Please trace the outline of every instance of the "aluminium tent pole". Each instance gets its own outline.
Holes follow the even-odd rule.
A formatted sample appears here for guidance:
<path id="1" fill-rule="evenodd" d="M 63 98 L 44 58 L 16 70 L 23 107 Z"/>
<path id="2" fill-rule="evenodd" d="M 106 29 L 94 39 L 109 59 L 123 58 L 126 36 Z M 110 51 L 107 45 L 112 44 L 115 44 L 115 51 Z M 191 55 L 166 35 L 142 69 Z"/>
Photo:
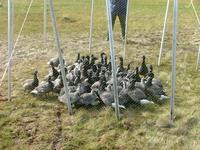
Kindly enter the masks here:
<path id="1" fill-rule="evenodd" d="M 43 26 L 44 24 L 43 29 L 44 43 L 46 47 L 47 41 L 47 0 L 44 0 L 44 22 Z"/>
<path id="2" fill-rule="evenodd" d="M 66 75 L 64 67 L 63 56 L 60 44 L 60 40 L 59 35 L 57 28 L 56 19 L 53 3 L 53 0 L 49 0 L 49 4 L 51 15 L 52 23 L 55 39 L 56 44 L 58 52 L 59 59 L 61 66 L 61 71 L 64 87 L 65 94 L 65 98 L 67 101 L 67 105 L 69 114 L 72 115 L 72 110 L 70 98 L 68 87 L 66 79 Z"/>
<path id="3" fill-rule="evenodd" d="M 6 66 L 2 76 L 0 80 L 0 86 L 1 86 L 4 79 L 8 70 L 9 64 L 11 61 L 13 57 L 15 50 L 16 47 L 21 36 L 21 34 L 25 25 L 28 15 L 30 11 L 30 9 L 32 5 L 34 0 L 31 0 L 27 11 L 21 27 L 19 31 L 18 35 L 14 44 L 12 52 L 9 58 L 7 64 L 6 62 Z"/>
<path id="4" fill-rule="evenodd" d="M 199 64 L 200 60 L 200 44 L 199 46 L 198 55 L 197 59 L 196 70 L 198 71 Z"/>
<path id="5" fill-rule="evenodd" d="M 13 45 L 13 36 L 12 38 L 14 29 L 13 27 L 14 23 L 14 13 L 13 15 L 14 11 L 13 13 L 14 9 L 14 0 L 8 0 L 8 100 L 11 101 L 12 90 L 11 87 L 12 89 L 11 78 L 12 74 L 11 73 L 11 64 L 10 57 L 12 53 Z"/>
<path id="6" fill-rule="evenodd" d="M 164 24 L 162 33 L 162 37 L 161 42 L 159 56 L 158 61 L 158 65 L 159 67 L 161 63 L 161 59 L 163 51 L 163 47 L 165 35 L 166 29 L 167 20 L 169 11 L 170 0 L 167 0 L 167 3 L 165 15 Z"/>
<path id="7" fill-rule="evenodd" d="M 189 8 L 190 7 L 191 7 L 193 0 L 190 0 Z"/>
<path id="8" fill-rule="evenodd" d="M 129 12 L 129 8 L 130 0 L 127 0 L 127 4 L 126 15 L 126 20 L 125 33 L 124 46 L 124 55 L 123 56 L 125 60 L 126 55 L 127 41 L 128 25 Z"/>
<path id="9" fill-rule="evenodd" d="M 193 1 L 194 0 L 191 0 L 191 3 L 190 3 L 192 7 L 194 13 L 198 23 L 200 29 L 200 20 L 195 7 Z M 198 70 L 199 61 L 200 57 L 200 46 L 199 48 L 198 52 L 199 50 L 198 55 L 196 67 L 196 70 Z"/>
<path id="10" fill-rule="evenodd" d="M 194 0 L 191 0 L 191 5 L 196 18 L 199 25 L 200 28 L 200 20 L 195 7 L 193 1 Z"/>
<path id="11" fill-rule="evenodd" d="M 14 48 L 14 0 L 11 0 L 11 50 L 9 54 L 9 58 L 11 56 Z M 9 74 L 10 78 L 10 82 L 9 80 L 10 84 L 10 88 L 8 89 L 10 89 L 10 93 L 9 100 L 11 100 L 12 94 L 12 59 L 9 63 L 9 72 L 10 76 Z"/>
<path id="12" fill-rule="evenodd" d="M 114 42 L 113 37 L 112 22 L 111 10 L 110 9 L 111 7 L 110 0 L 106 0 L 106 4 L 107 16 L 108 23 L 109 39 L 109 44 L 111 56 L 112 72 L 113 79 L 114 93 L 115 107 L 115 111 L 117 119 L 120 119 L 119 101 L 118 96 L 117 82 L 116 71 L 116 66 L 115 55 Z"/>
<path id="13" fill-rule="evenodd" d="M 9 59 L 12 47 L 11 49 L 11 0 L 8 0 L 8 99 L 10 102 L 11 98 L 11 80 L 10 82 L 11 78 L 10 80 L 11 76 L 11 71 L 10 68 L 11 70 L 10 66 L 11 68 L 10 64 Z"/>
<path id="14" fill-rule="evenodd" d="M 176 57 L 177 41 L 177 28 L 178 12 L 178 0 L 174 0 L 173 18 L 173 33 L 172 50 L 172 90 L 170 102 L 170 123 L 173 124 L 175 117 L 175 98 L 176 82 Z"/>
<path id="15" fill-rule="evenodd" d="M 89 53 L 91 54 L 92 41 L 92 37 L 94 22 L 94 0 L 91 0 L 92 4 L 91 2 L 91 11 L 90 24 L 90 29 L 89 42 Z"/>
<path id="16" fill-rule="evenodd" d="M 14 0 L 11 0 L 12 7 L 11 5 L 12 12 L 11 25 L 11 37 L 13 38 L 11 38 L 12 52 L 14 48 Z"/>

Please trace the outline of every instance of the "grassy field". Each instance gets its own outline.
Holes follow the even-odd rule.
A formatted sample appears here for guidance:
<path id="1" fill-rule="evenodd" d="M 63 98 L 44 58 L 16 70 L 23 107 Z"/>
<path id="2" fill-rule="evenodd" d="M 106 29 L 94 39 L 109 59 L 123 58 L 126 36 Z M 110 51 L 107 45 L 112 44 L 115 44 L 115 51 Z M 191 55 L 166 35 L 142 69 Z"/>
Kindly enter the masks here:
<path id="1" fill-rule="evenodd" d="M 195 71 L 195 67 L 199 37 L 199 29 L 192 10 L 189 6 L 189 0 L 181 0 L 179 3 L 179 22 L 177 60 L 177 79 L 176 102 L 176 119 L 173 127 L 168 127 L 169 115 L 169 102 L 163 105 L 157 105 L 150 107 L 132 107 L 123 112 L 123 118 L 119 121 L 116 120 L 113 109 L 105 107 L 85 108 L 75 109 L 73 117 L 68 115 L 66 107 L 58 102 L 56 96 L 51 96 L 47 99 L 39 99 L 25 93 L 22 88 L 22 84 L 25 79 L 30 78 L 33 70 L 38 69 L 39 73 L 39 78 L 42 79 L 47 72 L 49 68 L 46 63 L 52 57 L 56 55 L 56 51 L 54 47 L 51 24 L 49 14 L 48 27 L 48 40 L 47 45 L 43 45 L 43 8 L 42 1 L 35 0 L 32 7 L 17 47 L 13 63 L 13 98 L 12 102 L 7 102 L 5 97 L 6 93 L 6 79 L 0 89 L 0 150 L 21 149 L 86 149 L 150 149 L 154 150 L 159 149 L 200 150 L 200 113 L 199 109 L 200 103 L 200 79 L 199 72 Z M 165 10 L 166 1 L 162 0 L 136 0 L 131 2 L 129 24 L 129 30 L 126 63 L 133 61 L 134 63 L 132 67 L 136 67 L 140 63 L 142 55 L 146 54 L 147 61 L 155 66 L 155 73 L 157 77 L 161 79 L 169 95 L 171 90 L 171 50 L 172 6 L 170 9 L 162 66 L 158 67 L 156 65 L 159 50 L 161 34 Z M 61 44 L 64 49 L 66 59 L 69 63 L 73 62 L 77 52 L 84 54 L 88 54 L 88 44 L 90 12 L 90 0 L 76 0 L 66 1 L 62 1 L 55 1 L 55 6 L 58 25 L 61 37 Z M 92 51 L 97 55 L 102 51 L 109 52 L 108 43 L 105 41 L 107 24 L 106 25 L 105 1 L 101 0 L 95 0 L 95 12 L 94 38 Z M 2 76 L 4 64 L 6 63 L 7 27 L 7 5 L 5 0 L 3 0 L 0 9 L 0 77 Z M 15 39 L 20 28 L 30 1 L 17 0 L 15 10 Z M 120 34 L 119 23 L 117 22 L 115 30 L 115 46 L 118 55 L 122 54 L 122 43 L 120 39 Z M 198 13 L 200 13 L 200 3 L 195 1 Z"/>

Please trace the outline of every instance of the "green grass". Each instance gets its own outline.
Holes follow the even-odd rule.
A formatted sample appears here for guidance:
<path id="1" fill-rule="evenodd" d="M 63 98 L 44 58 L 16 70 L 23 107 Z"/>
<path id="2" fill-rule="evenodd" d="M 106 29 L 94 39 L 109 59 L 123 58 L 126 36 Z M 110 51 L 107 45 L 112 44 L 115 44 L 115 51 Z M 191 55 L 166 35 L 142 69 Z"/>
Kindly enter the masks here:
<path id="1" fill-rule="evenodd" d="M 195 72 L 195 65 L 197 54 L 197 45 L 193 44 L 199 36 L 198 26 L 192 11 L 188 6 L 189 2 L 185 0 L 180 1 L 179 12 L 179 27 L 177 57 L 177 78 L 176 101 L 176 118 L 174 126 L 170 128 L 168 127 L 169 113 L 169 102 L 163 105 L 148 107 L 132 107 L 123 112 L 123 118 L 119 122 L 116 120 L 114 111 L 110 108 L 83 108 L 74 110 L 75 114 L 71 117 L 67 113 L 66 107 L 58 102 L 55 96 L 51 96 L 46 100 L 35 98 L 28 94 L 24 94 L 22 87 L 22 83 L 25 79 L 30 78 L 33 70 L 38 69 L 41 80 L 48 70 L 46 63 L 48 59 L 55 55 L 50 16 L 48 22 L 48 40 L 47 49 L 44 48 L 42 35 L 43 25 L 43 9 L 42 2 L 38 0 L 34 2 L 17 47 L 14 59 L 13 72 L 13 102 L 0 101 L 0 149 L 99 149 L 163 149 L 198 150 L 200 147 L 200 115 L 199 108 L 200 104 L 199 85 L 200 81 L 199 72 Z M 143 53 L 148 57 L 148 62 L 155 66 L 155 74 L 162 80 L 169 95 L 171 91 L 171 48 L 172 8 L 170 8 L 164 54 L 161 67 L 156 67 L 157 58 L 164 16 L 166 2 L 162 0 L 136 0 L 131 2 L 129 24 L 129 33 L 128 38 L 130 42 L 127 47 L 127 58 L 126 63 L 133 61 L 134 63 L 132 67 L 139 65 Z M 73 62 L 78 51 L 84 54 L 88 54 L 88 43 L 90 12 L 90 5 L 89 0 L 72 0 L 70 1 L 55 1 L 55 7 L 58 25 L 61 36 L 61 44 L 65 52 L 65 56 L 69 63 Z M 103 50 L 108 52 L 108 44 L 105 40 L 107 28 L 105 10 L 105 2 L 101 0 L 97 0 L 95 7 L 95 19 L 93 51 L 97 56 Z M 7 16 L 7 5 L 5 0 L 0 10 L 0 60 L 4 65 L 6 60 Z M 25 1 L 19 0 L 16 2 L 15 37 L 16 37 L 23 20 L 27 8 L 30 0 Z M 115 40 L 117 54 L 122 54 L 122 44 L 120 40 L 120 32 L 119 23 L 117 22 L 115 30 Z M 0 89 L 1 94 L 6 94 L 6 79 L 3 85 Z M 195 2 L 199 14 L 200 12 L 200 2 Z M 68 21 L 63 21 L 64 16 L 71 19 Z M 61 112 L 61 117 L 56 116 L 57 112 Z M 1 76 L 3 67 L 1 64 L 0 69 Z"/>

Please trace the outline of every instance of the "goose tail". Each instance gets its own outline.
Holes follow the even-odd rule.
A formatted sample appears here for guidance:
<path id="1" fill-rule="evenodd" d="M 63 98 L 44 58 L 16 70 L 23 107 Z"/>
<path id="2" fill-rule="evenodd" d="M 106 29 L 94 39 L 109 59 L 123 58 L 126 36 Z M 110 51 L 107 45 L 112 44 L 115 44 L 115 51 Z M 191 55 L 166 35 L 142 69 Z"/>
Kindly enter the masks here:
<path id="1" fill-rule="evenodd" d="M 31 94 L 36 95 L 38 95 L 38 91 L 34 89 L 34 90 L 31 91 Z"/>
<path id="2" fill-rule="evenodd" d="M 159 99 L 159 100 L 164 101 L 168 99 L 169 99 L 169 97 L 164 95 L 161 95 Z"/>
<path id="3" fill-rule="evenodd" d="M 25 89 L 27 85 L 26 84 L 25 82 L 23 85 L 24 90 Z"/>
<path id="4" fill-rule="evenodd" d="M 146 99 L 142 99 L 141 101 L 140 99 L 140 104 L 143 105 L 151 105 L 155 103 L 152 101 L 150 101 Z"/>
<path id="5" fill-rule="evenodd" d="M 122 105 L 118 105 L 120 109 L 124 109 L 125 111 L 126 107 Z M 116 103 L 112 103 L 112 107 L 115 108 L 116 107 Z"/>
<path id="6" fill-rule="evenodd" d="M 63 97 L 65 97 L 63 95 L 61 96 L 59 96 L 58 99 L 60 102 L 65 103 L 65 101 Z"/>

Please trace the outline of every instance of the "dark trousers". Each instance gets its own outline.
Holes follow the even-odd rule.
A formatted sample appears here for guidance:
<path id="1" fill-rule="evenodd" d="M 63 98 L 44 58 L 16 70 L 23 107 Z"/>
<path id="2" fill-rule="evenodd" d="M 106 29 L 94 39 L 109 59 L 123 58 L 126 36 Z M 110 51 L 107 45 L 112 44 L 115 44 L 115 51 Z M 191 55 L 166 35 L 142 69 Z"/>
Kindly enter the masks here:
<path id="1" fill-rule="evenodd" d="M 112 28 L 114 29 L 115 22 L 117 17 L 119 18 L 121 29 L 122 37 L 124 40 L 125 36 L 125 32 L 126 20 L 126 15 L 122 15 L 112 14 Z M 109 37 L 108 35 L 108 39 L 109 41 Z"/>

